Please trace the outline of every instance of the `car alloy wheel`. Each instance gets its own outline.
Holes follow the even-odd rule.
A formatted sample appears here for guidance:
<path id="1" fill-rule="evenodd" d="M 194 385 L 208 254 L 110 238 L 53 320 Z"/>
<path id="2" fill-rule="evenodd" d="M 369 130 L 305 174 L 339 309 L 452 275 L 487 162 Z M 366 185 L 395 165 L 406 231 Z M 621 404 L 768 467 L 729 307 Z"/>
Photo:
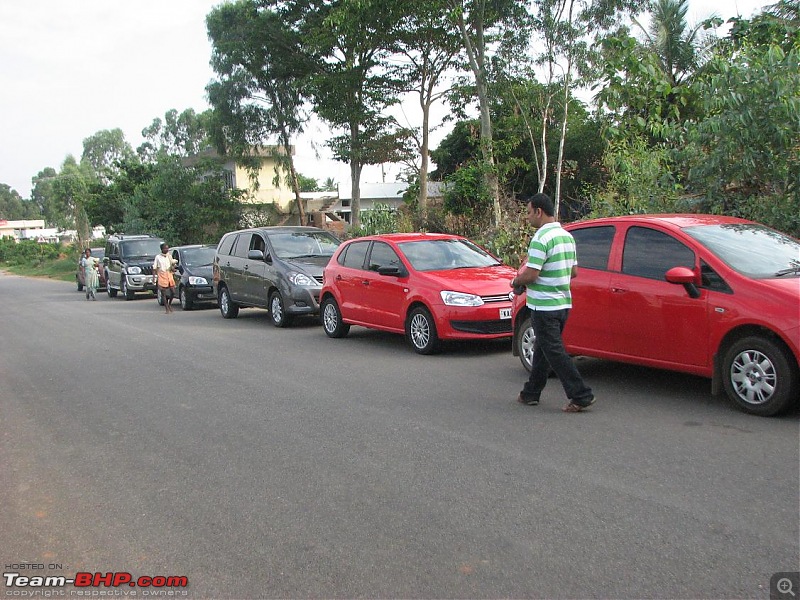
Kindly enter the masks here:
<path id="1" fill-rule="evenodd" d="M 286 314 L 283 300 L 280 292 L 275 291 L 270 295 L 269 304 L 269 310 L 272 322 L 277 327 L 281 328 L 286 327 L 289 323 L 290 319 L 288 314 Z"/>
<path id="2" fill-rule="evenodd" d="M 340 338 L 346 336 L 350 329 L 350 325 L 343 322 L 340 310 L 336 301 L 333 297 L 329 296 L 324 299 L 321 306 L 322 323 L 325 333 L 332 338 Z"/>
<path id="3" fill-rule="evenodd" d="M 737 406 L 747 412 L 763 416 L 770 416 L 780 413 L 797 401 L 798 375 L 784 351 L 774 342 L 766 338 L 748 337 L 733 344 L 725 354 L 723 361 L 724 386 L 729 397 Z"/>
<path id="4" fill-rule="evenodd" d="M 238 305 L 234 303 L 230 297 L 230 294 L 228 288 L 224 286 L 219 290 L 219 295 L 218 299 L 220 311 L 223 317 L 227 319 L 235 318 L 238 315 L 239 309 Z"/>
<path id="5" fill-rule="evenodd" d="M 185 287 L 181 286 L 179 293 L 179 299 L 182 310 L 190 310 L 194 307 L 189 299 L 188 299 Z"/>
<path id="6" fill-rule="evenodd" d="M 158 287 L 156 294 L 156 296 L 157 302 L 159 306 L 163 306 L 164 304 L 164 300 L 161 289 L 159 288 Z"/>
<path id="7" fill-rule="evenodd" d="M 123 274 L 121 281 L 120 293 L 124 296 L 126 301 L 128 300 L 132 300 L 135 295 L 129 291 L 127 284 L 126 278 Z"/>
<path id="8" fill-rule="evenodd" d="M 422 307 L 417 307 L 410 314 L 407 321 L 406 328 L 407 337 L 416 352 L 425 355 L 434 353 L 438 348 L 439 343 L 434 321 L 428 310 Z"/>
<path id="9" fill-rule="evenodd" d="M 528 316 L 522 323 L 516 337 L 517 351 L 522 365 L 529 373 L 532 368 L 532 361 L 536 337 L 531 320 Z"/>

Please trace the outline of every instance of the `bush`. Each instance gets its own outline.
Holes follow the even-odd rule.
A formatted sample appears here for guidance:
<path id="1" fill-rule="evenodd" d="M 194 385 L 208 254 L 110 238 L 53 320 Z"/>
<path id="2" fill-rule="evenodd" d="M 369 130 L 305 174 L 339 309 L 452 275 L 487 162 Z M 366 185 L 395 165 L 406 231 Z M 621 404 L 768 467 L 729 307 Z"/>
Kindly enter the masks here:
<path id="1" fill-rule="evenodd" d="M 64 251 L 61 244 L 53 243 L 38 243 L 33 240 L 23 240 L 16 243 L 13 238 L 5 237 L 0 240 L 0 261 L 12 265 L 39 265 L 45 261 L 58 259 L 60 254 Z"/>

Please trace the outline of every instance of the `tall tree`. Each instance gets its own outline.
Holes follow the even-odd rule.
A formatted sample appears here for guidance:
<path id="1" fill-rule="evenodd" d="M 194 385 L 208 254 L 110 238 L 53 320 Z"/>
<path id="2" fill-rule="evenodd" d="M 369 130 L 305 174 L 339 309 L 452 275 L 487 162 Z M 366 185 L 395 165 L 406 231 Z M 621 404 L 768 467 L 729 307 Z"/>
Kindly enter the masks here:
<path id="1" fill-rule="evenodd" d="M 82 247 L 86 241 L 90 239 L 89 223 L 86 211 L 86 205 L 89 199 L 89 190 L 92 183 L 96 178 L 92 166 L 86 161 L 79 163 L 70 155 L 65 160 L 60 171 L 53 179 L 52 192 L 54 200 L 60 208 L 61 222 L 57 224 L 65 228 L 74 227 L 77 232 L 78 242 Z"/>
<path id="2" fill-rule="evenodd" d="M 180 113 L 175 109 L 171 109 L 166 112 L 163 119 L 156 117 L 150 125 L 142 130 L 142 137 L 146 140 L 136 149 L 139 156 L 143 161 L 156 162 L 158 154 L 164 154 L 172 156 L 186 157 L 196 155 L 209 145 L 209 130 L 211 115 L 211 111 L 207 111 L 197 114 L 193 109 L 189 108 Z"/>
<path id="3" fill-rule="evenodd" d="M 300 186 L 292 155 L 291 139 L 301 131 L 307 118 L 304 109 L 307 99 L 304 83 L 308 77 L 310 64 L 305 58 L 298 33 L 280 11 L 255 0 L 241 0 L 215 8 L 207 17 L 208 32 L 213 46 L 212 65 L 219 79 L 208 86 L 209 97 L 215 112 L 214 130 L 217 146 L 251 167 L 253 175 L 260 166 L 256 156 L 266 147 L 269 138 L 277 137 L 282 150 L 276 153 L 276 180 L 281 179 L 281 169 L 288 173 L 290 185 L 294 192 L 300 220 L 305 223 L 304 207 L 300 195 Z"/>
<path id="4" fill-rule="evenodd" d="M 121 129 L 117 128 L 112 130 L 102 130 L 83 140 L 83 152 L 81 160 L 89 163 L 93 168 L 99 180 L 104 183 L 111 181 L 115 175 L 119 173 L 119 163 L 136 157 L 133 149 L 125 139 L 124 134 Z"/>
<path id="5" fill-rule="evenodd" d="M 0 184 L 0 219 L 11 220 L 38 219 L 40 216 L 35 203 L 28 200 L 23 200 L 17 191 L 6 184 Z"/>

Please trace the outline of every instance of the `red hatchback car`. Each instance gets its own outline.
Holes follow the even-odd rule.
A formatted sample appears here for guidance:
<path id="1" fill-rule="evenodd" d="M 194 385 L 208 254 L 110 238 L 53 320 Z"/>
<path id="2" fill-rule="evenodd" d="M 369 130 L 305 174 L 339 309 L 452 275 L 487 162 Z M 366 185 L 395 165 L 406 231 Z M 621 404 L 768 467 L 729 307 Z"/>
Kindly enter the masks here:
<path id="1" fill-rule="evenodd" d="M 800 241 L 761 225 L 738 218 L 704 215 L 638 215 L 576 222 L 565 226 L 576 239 L 579 273 L 572 283 L 573 307 L 563 337 L 569 353 L 689 373 L 711 378 L 713 394 L 723 388 L 731 400 L 745 412 L 766 416 L 785 411 L 800 399 Z M 529 370 L 535 336 L 522 295 L 515 298 L 513 351 Z"/>
<path id="2" fill-rule="evenodd" d="M 339 247 L 324 270 L 320 302 L 321 319 L 326 335 L 334 338 L 346 336 L 352 324 L 405 334 L 416 352 L 429 355 L 438 349 L 440 340 L 501 338 L 512 336 L 510 281 L 517 272 L 466 238 L 443 234 L 409 233 L 368 236 L 347 241 Z"/>

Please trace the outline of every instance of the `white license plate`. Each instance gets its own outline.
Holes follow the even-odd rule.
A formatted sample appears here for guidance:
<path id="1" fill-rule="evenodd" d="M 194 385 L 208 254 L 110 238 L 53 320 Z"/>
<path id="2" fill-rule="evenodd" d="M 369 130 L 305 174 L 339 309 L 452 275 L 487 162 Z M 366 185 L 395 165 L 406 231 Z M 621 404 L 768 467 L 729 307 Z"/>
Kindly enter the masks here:
<path id="1" fill-rule="evenodd" d="M 500 319 L 511 319 L 512 317 L 512 309 L 510 308 L 503 308 L 505 309 L 500 309 L 499 313 L 500 315 Z"/>

